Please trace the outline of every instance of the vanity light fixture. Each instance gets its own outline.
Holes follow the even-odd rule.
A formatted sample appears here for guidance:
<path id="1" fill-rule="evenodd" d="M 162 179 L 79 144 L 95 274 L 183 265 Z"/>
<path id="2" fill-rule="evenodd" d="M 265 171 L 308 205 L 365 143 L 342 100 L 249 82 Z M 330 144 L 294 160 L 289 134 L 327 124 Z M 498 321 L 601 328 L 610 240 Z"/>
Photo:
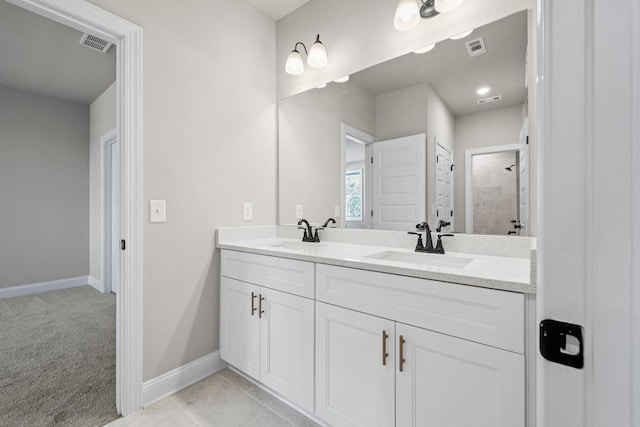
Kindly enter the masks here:
<path id="1" fill-rule="evenodd" d="M 434 43 L 413 51 L 416 54 L 421 54 L 426 53 L 434 49 L 436 44 Z"/>
<path id="2" fill-rule="evenodd" d="M 484 95 L 490 92 L 491 88 L 487 86 L 482 86 L 484 87 L 479 87 L 476 91 L 477 94 L 480 95 Z"/>
<path id="3" fill-rule="evenodd" d="M 471 29 L 469 30 L 468 30 L 450 37 L 451 40 L 456 40 L 464 38 L 471 34 L 471 33 L 475 30 Z"/>
<path id="4" fill-rule="evenodd" d="M 304 62 L 302 56 L 298 50 L 298 45 L 302 45 L 304 51 L 307 56 L 307 64 L 314 68 L 321 68 L 326 66 L 328 61 L 326 49 L 320 40 L 320 36 L 318 34 L 314 43 L 308 51 L 304 43 L 300 42 L 296 43 L 293 50 L 287 58 L 285 66 L 285 71 L 290 74 L 295 75 L 301 75 L 304 71 Z"/>
<path id="5" fill-rule="evenodd" d="M 343 83 L 349 81 L 350 76 L 348 75 L 345 76 L 338 79 L 334 80 L 334 82 L 339 83 Z"/>
<path id="6" fill-rule="evenodd" d="M 428 19 L 438 15 L 440 13 L 450 12 L 460 6 L 465 0 L 400 0 L 395 11 L 394 22 L 395 28 L 400 31 L 407 31 L 413 29 L 419 24 L 420 18 Z"/>

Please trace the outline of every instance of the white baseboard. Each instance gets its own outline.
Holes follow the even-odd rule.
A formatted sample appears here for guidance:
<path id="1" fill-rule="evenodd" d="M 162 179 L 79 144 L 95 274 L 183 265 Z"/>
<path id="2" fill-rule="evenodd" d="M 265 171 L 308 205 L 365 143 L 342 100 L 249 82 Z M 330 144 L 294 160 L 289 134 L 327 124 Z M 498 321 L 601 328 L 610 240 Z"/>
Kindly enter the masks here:
<path id="1" fill-rule="evenodd" d="M 13 286 L 12 287 L 0 288 L 0 299 L 29 295 L 47 292 L 64 289 L 87 285 L 89 284 L 89 276 L 81 276 L 77 277 L 57 280 L 45 282 Z"/>
<path id="2" fill-rule="evenodd" d="M 103 285 L 102 281 L 92 276 L 88 276 L 88 284 L 94 288 L 98 291 L 102 293 L 106 292 Z"/>
<path id="3" fill-rule="evenodd" d="M 143 407 L 155 402 L 165 397 L 172 395 L 185 388 L 225 368 L 228 365 L 220 358 L 220 351 L 216 351 L 191 362 L 143 383 L 142 394 L 142 403 Z"/>

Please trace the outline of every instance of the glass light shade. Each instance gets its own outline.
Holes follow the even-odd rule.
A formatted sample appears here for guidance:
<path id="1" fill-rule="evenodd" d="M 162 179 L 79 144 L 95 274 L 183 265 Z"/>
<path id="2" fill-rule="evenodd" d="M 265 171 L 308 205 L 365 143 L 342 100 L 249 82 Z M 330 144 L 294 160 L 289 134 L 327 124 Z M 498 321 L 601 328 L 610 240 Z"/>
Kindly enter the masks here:
<path id="1" fill-rule="evenodd" d="M 315 68 L 321 68 L 327 66 L 327 53 L 325 48 L 319 40 L 319 35 L 315 42 L 312 46 L 309 51 L 307 61 L 308 65 Z"/>
<path id="2" fill-rule="evenodd" d="M 419 54 L 427 53 L 428 52 L 434 49 L 436 44 L 434 43 L 435 44 L 431 44 L 419 49 L 415 50 L 414 53 Z"/>
<path id="3" fill-rule="evenodd" d="M 289 55 L 286 60 L 285 71 L 292 75 L 301 75 L 304 71 L 304 63 L 301 54 L 297 50 L 293 50 Z"/>
<path id="4" fill-rule="evenodd" d="M 450 39 L 455 40 L 461 39 L 466 37 L 472 33 L 473 31 L 473 29 L 469 29 L 471 30 L 468 30 L 450 37 Z"/>
<path id="5" fill-rule="evenodd" d="M 449 12 L 459 7 L 464 1 L 465 0 L 435 0 L 435 8 L 438 12 L 443 13 Z"/>
<path id="6" fill-rule="evenodd" d="M 339 83 L 343 83 L 349 81 L 350 76 L 348 75 L 345 76 L 334 80 L 334 82 Z"/>
<path id="7" fill-rule="evenodd" d="M 396 9 L 394 20 L 394 25 L 397 30 L 402 31 L 410 30 L 416 27 L 420 21 L 419 8 L 416 0 L 400 0 Z"/>
<path id="8" fill-rule="evenodd" d="M 326 87 L 327 85 L 328 84 L 324 83 L 315 87 L 318 89 L 322 89 Z"/>

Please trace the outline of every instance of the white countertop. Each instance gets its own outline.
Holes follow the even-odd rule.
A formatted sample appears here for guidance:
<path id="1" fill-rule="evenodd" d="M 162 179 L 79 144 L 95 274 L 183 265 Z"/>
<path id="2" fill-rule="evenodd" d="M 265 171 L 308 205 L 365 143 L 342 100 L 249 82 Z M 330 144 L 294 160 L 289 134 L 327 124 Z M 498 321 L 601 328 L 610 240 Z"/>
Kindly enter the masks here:
<path id="1" fill-rule="evenodd" d="M 445 255 L 423 254 L 429 256 L 467 258 L 472 261 L 463 268 L 430 265 L 370 258 L 366 257 L 388 251 L 415 254 L 414 250 L 394 247 L 352 244 L 328 241 L 301 244 L 299 239 L 278 238 L 269 237 L 260 239 L 218 242 L 219 248 L 333 265 L 434 280 L 528 294 L 536 294 L 536 285 L 531 283 L 530 259 L 449 252 Z M 272 246 L 286 242 L 294 244 L 296 249 L 279 246 Z"/>

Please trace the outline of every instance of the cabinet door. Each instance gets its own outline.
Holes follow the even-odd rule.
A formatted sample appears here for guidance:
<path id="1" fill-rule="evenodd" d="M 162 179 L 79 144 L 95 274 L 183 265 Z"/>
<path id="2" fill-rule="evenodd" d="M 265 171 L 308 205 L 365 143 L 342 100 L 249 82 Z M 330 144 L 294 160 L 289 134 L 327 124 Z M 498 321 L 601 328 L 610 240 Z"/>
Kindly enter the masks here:
<path id="1" fill-rule="evenodd" d="M 291 402 L 312 413 L 314 402 L 314 301 L 309 299 L 261 287 L 261 301 L 260 306 L 264 312 L 260 316 L 260 382 L 280 394 Z"/>
<path id="2" fill-rule="evenodd" d="M 221 277 L 221 296 L 220 301 L 221 307 L 220 344 L 221 358 L 227 362 L 255 379 L 259 379 L 259 363 L 260 327 L 257 309 L 260 287 L 225 277 Z"/>
<path id="3" fill-rule="evenodd" d="M 481 427 L 513 427 L 524 426 L 525 421 L 524 406 L 524 356 L 519 354 L 397 323 L 396 328 L 396 353 L 399 365 L 401 356 L 399 345 L 401 338 L 405 340 L 402 350 L 404 361 L 402 373 L 397 366 L 396 383 L 396 427 L 412 426 Z"/>
<path id="4" fill-rule="evenodd" d="M 350 426 L 385 427 L 393 426 L 395 422 L 394 408 L 395 404 L 394 367 L 394 323 L 388 320 L 321 303 L 316 303 L 316 415 L 334 427 Z M 383 366 L 383 331 L 387 333 L 386 346 L 388 355 Z"/>

